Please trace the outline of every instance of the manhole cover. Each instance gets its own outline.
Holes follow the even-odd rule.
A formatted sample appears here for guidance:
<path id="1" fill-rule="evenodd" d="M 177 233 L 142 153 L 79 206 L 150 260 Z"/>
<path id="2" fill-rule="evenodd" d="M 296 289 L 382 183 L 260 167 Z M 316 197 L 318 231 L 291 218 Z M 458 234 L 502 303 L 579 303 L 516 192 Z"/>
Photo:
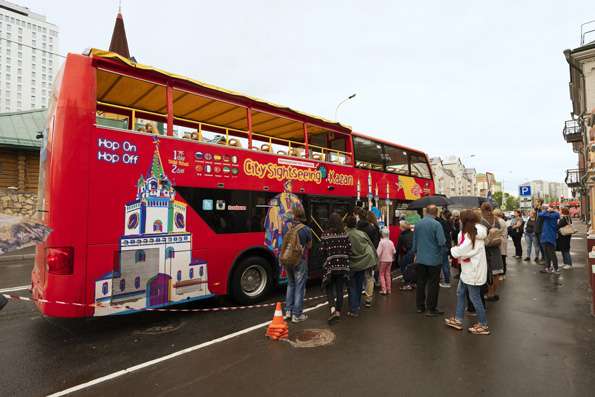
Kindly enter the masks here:
<path id="1" fill-rule="evenodd" d="M 173 320 L 172 321 L 164 322 L 150 326 L 150 327 L 134 331 L 134 334 L 147 335 L 155 335 L 164 334 L 168 333 L 173 332 L 181 328 L 183 324 L 180 320 Z"/>
<path id="2" fill-rule="evenodd" d="M 302 348 L 310 348 L 328 345 L 332 343 L 335 338 L 335 334 L 331 331 L 327 329 L 306 329 L 296 334 L 294 340 L 287 340 L 293 347 Z"/>

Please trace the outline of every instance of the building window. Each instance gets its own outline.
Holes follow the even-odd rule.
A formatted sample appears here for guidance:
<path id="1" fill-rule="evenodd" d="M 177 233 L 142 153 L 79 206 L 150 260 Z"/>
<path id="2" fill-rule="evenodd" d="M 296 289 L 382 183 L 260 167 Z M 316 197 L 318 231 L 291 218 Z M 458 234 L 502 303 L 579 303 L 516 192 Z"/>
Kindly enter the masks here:
<path id="1" fill-rule="evenodd" d="M 165 251 L 165 255 L 166 259 L 171 259 L 175 258 L 175 251 L 173 247 L 167 247 Z"/>
<path id="2" fill-rule="evenodd" d="M 177 281 L 180 282 L 182 279 L 182 271 L 180 270 L 178 270 L 176 276 Z"/>
<path id="3" fill-rule="evenodd" d="M 201 266 L 199 269 L 199 276 L 202 278 L 204 275 L 204 268 Z"/>
<path id="4" fill-rule="evenodd" d="M 138 276 L 136 276 L 134 282 L 135 289 L 139 289 L 140 287 L 140 277 Z"/>
<path id="5" fill-rule="evenodd" d="M 137 250 L 135 253 L 135 262 L 137 263 L 146 261 L 146 255 L 144 250 Z"/>
<path id="6" fill-rule="evenodd" d="M 190 268 L 189 273 L 189 278 L 192 279 L 193 279 L 194 275 L 194 269 L 192 268 Z"/>
<path id="7" fill-rule="evenodd" d="M 107 295 L 108 293 L 108 284 L 107 282 L 103 282 L 102 285 L 102 293 L 103 295 Z"/>
<path id="8" fill-rule="evenodd" d="M 126 287 L 125 279 L 121 279 L 119 285 L 119 287 L 120 291 L 124 291 L 125 289 L 125 285 Z"/>

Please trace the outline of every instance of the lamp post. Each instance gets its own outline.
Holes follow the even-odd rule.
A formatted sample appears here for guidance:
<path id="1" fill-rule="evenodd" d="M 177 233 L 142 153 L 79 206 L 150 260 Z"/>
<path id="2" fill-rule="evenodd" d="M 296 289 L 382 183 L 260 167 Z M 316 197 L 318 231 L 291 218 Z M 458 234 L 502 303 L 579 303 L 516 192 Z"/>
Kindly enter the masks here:
<path id="1" fill-rule="evenodd" d="M 356 93 L 353 94 L 344 99 L 340 102 L 339 102 L 337 106 L 336 105 L 335 115 L 334 119 L 337 120 L 338 112 L 339 109 L 341 105 L 349 100 L 353 99 L 356 95 Z"/>

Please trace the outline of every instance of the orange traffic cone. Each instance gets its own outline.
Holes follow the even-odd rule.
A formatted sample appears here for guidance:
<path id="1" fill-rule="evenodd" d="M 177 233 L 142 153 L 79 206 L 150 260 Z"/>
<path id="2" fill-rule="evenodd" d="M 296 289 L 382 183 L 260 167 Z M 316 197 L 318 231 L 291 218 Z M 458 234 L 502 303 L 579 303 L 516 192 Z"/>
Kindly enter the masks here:
<path id="1" fill-rule="evenodd" d="M 273 340 L 286 339 L 288 338 L 288 325 L 283 319 L 281 304 L 282 303 L 278 302 L 275 310 L 273 319 L 271 323 L 268 327 L 266 332 L 266 336 Z"/>

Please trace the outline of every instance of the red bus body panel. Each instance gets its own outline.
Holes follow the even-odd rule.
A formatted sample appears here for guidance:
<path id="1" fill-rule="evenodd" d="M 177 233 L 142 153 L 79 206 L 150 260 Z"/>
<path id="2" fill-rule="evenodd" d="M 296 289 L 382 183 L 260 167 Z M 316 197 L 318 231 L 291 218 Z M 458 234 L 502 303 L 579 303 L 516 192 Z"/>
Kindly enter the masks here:
<path id="1" fill-rule="evenodd" d="M 46 243 L 38 247 L 35 265 L 32 275 L 33 297 L 49 301 L 75 302 L 83 305 L 64 305 L 53 303 L 38 303 L 39 310 L 47 316 L 78 317 L 115 313 L 100 306 L 119 288 L 124 291 L 128 286 L 109 281 L 122 271 L 120 264 L 128 245 L 157 243 L 160 237 L 147 232 L 135 239 L 127 230 L 140 227 L 130 220 L 139 196 L 152 171 L 160 163 L 164 174 L 173 186 L 199 188 L 283 192 L 286 180 L 291 178 L 293 192 L 297 194 L 325 196 L 338 196 L 365 201 L 369 198 L 409 201 L 435 192 L 432 180 L 372 171 L 312 160 L 280 156 L 251 150 L 95 126 L 95 69 L 89 56 L 69 55 L 65 63 L 55 108 L 51 110 L 45 158 L 41 165 L 45 178 L 42 208 L 45 223 L 53 230 Z M 162 278 L 134 279 L 134 284 L 146 283 L 147 288 L 137 287 L 136 294 L 155 307 L 175 303 L 176 296 L 195 298 L 227 294 L 230 271 L 235 259 L 248 247 L 264 247 L 264 232 L 216 234 L 178 193 L 174 198 L 154 197 L 155 202 L 166 203 L 170 211 L 185 211 L 185 219 L 178 226 L 164 225 L 179 229 L 165 237 L 180 238 L 179 246 L 186 246 L 190 252 L 183 253 L 202 274 L 205 268 L 204 283 L 200 295 L 185 296 L 185 284 L 176 278 L 174 259 L 169 264 L 169 274 Z M 74 251 L 74 266 L 72 275 L 56 275 L 47 272 L 46 248 L 72 247 Z M 130 301 L 123 295 L 119 312 L 126 312 Z M 162 287 L 168 290 L 163 300 L 155 293 Z M 135 261 L 145 261 L 144 254 Z"/>

